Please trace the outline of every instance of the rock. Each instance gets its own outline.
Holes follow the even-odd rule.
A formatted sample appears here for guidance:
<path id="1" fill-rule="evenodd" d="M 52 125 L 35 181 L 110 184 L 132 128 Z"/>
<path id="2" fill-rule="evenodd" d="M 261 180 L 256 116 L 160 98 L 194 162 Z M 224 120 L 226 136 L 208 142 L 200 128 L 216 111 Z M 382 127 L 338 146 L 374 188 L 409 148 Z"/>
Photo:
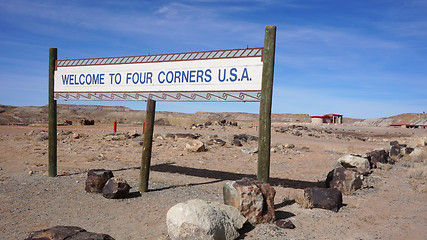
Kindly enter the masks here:
<path id="1" fill-rule="evenodd" d="M 390 141 L 390 146 L 400 146 L 398 142 L 399 141 Z"/>
<path id="2" fill-rule="evenodd" d="M 377 163 L 381 163 L 386 164 L 384 163 L 389 163 L 389 155 L 388 151 L 384 150 L 375 150 L 367 153 L 368 160 L 370 160 L 371 165 L 374 169 L 375 168 L 377 167 Z"/>
<path id="3" fill-rule="evenodd" d="M 295 148 L 295 145 L 293 144 L 284 144 L 283 147 L 286 148 L 291 149 Z"/>
<path id="4" fill-rule="evenodd" d="M 421 158 L 423 156 L 424 152 L 425 151 L 421 148 L 417 148 L 419 147 L 416 148 L 408 155 L 412 158 Z"/>
<path id="5" fill-rule="evenodd" d="M 227 122 L 224 118 L 223 120 L 218 121 L 217 124 L 221 126 L 226 126 Z"/>
<path id="6" fill-rule="evenodd" d="M 84 119 L 80 121 L 81 125 L 94 125 L 95 124 L 95 120 L 92 120 Z"/>
<path id="7" fill-rule="evenodd" d="M 186 144 L 186 145 L 185 149 L 189 152 L 204 152 L 205 150 L 205 146 L 203 142 L 199 140 L 195 140 L 191 143 Z"/>
<path id="8" fill-rule="evenodd" d="M 72 136 L 73 139 L 79 139 L 81 137 L 79 133 L 73 133 Z"/>
<path id="9" fill-rule="evenodd" d="M 370 169 L 370 164 L 368 159 L 366 158 L 361 157 L 357 155 L 353 155 L 349 154 L 350 155 L 346 155 L 338 159 L 338 163 L 339 163 L 345 168 L 357 168 L 358 170 L 359 171 L 364 174 L 368 173 Z"/>
<path id="10" fill-rule="evenodd" d="M 414 150 L 414 148 L 410 147 L 405 147 L 401 148 L 401 155 L 407 155 L 411 154 Z"/>
<path id="11" fill-rule="evenodd" d="M 60 132 L 56 135 L 61 136 L 66 136 L 72 134 L 72 132 L 70 131 L 65 131 L 67 132 L 62 131 Z"/>
<path id="12" fill-rule="evenodd" d="M 289 229 L 295 229 L 295 225 L 291 222 L 293 221 L 287 220 L 282 219 L 277 221 L 276 222 L 276 226 L 280 228 Z"/>
<path id="13" fill-rule="evenodd" d="M 86 192 L 92 192 L 101 193 L 106 183 L 110 178 L 114 177 L 112 171 L 103 169 L 93 169 L 88 171 L 88 175 L 85 184 L 85 188 Z"/>
<path id="14" fill-rule="evenodd" d="M 427 137 L 419 137 L 414 140 L 414 145 L 420 147 L 427 146 Z"/>
<path id="15" fill-rule="evenodd" d="M 401 147 L 398 145 L 392 145 L 394 146 L 390 146 L 389 155 L 391 157 L 395 157 L 400 158 L 402 156 L 401 153 Z"/>
<path id="16" fill-rule="evenodd" d="M 124 198 L 128 196 L 130 188 L 129 184 L 124 180 L 119 178 L 110 178 L 106 183 L 102 191 L 104 197 L 108 199 L 115 199 Z"/>
<path id="17" fill-rule="evenodd" d="M 48 132 L 43 131 L 39 133 L 36 135 L 36 140 L 41 141 L 49 140 L 48 139 Z"/>
<path id="18" fill-rule="evenodd" d="M 246 134 L 242 133 L 244 134 L 241 134 L 233 135 L 233 140 L 235 139 L 246 142 L 251 141 L 257 141 L 258 139 L 258 137 Z"/>
<path id="19" fill-rule="evenodd" d="M 135 138 L 140 136 L 142 135 L 138 133 L 137 130 L 133 130 L 128 133 L 128 134 L 131 138 Z"/>
<path id="20" fill-rule="evenodd" d="M 328 173 L 325 183 L 327 188 L 333 188 L 337 189 L 342 192 L 341 193 L 346 195 L 350 195 L 355 191 L 361 188 L 363 183 L 360 174 L 357 172 L 349 169 L 341 168 L 336 168 Z"/>
<path id="21" fill-rule="evenodd" d="M 256 153 L 258 153 L 258 148 L 256 147 L 252 148 L 244 149 L 241 149 L 242 152 L 246 154 L 250 154 L 252 155 Z"/>
<path id="22" fill-rule="evenodd" d="M 227 143 L 221 139 L 217 138 L 213 138 L 215 139 L 211 139 L 205 144 L 210 145 L 216 144 L 222 146 L 223 146 Z"/>
<path id="23" fill-rule="evenodd" d="M 204 200 L 194 199 L 183 203 L 179 203 L 168 210 L 166 220 L 169 236 L 172 240 L 181 239 L 230 239 L 236 239 L 240 234 L 236 231 L 242 227 L 247 220 L 238 210 L 233 207 L 217 203 L 202 201 Z"/>
<path id="24" fill-rule="evenodd" d="M 342 193 L 338 189 L 332 188 L 324 188 L 312 187 L 304 189 L 304 207 L 309 208 L 320 208 L 330 210 L 337 212 L 342 205 Z"/>
<path id="25" fill-rule="evenodd" d="M 240 140 L 237 139 L 233 139 L 231 143 L 231 144 L 235 146 L 240 146 L 238 147 L 243 146 Z"/>
<path id="26" fill-rule="evenodd" d="M 57 226 L 34 232 L 29 235 L 25 240 L 65 240 L 63 239 L 72 240 L 113 240 L 115 239 L 106 234 L 102 234 L 89 232 L 82 228 L 74 226 Z"/>
<path id="27" fill-rule="evenodd" d="M 177 138 L 195 139 L 197 139 L 201 136 L 198 134 L 194 134 L 182 133 L 178 133 L 174 135 L 175 140 Z"/>
<path id="28" fill-rule="evenodd" d="M 237 181 L 229 181 L 224 184 L 223 191 L 224 203 L 235 207 L 246 217 L 251 224 L 271 223 L 275 220 L 274 203 L 274 198 L 277 191 L 267 183 L 265 183 L 251 179 L 245 178 Z"/>

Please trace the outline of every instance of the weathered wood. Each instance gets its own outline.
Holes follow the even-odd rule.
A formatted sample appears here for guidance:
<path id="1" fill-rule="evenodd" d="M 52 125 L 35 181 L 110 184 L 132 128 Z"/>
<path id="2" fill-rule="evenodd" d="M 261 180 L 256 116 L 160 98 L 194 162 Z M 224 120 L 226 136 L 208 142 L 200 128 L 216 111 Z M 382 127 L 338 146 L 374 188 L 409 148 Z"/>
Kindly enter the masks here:
<path id="1" fill-rule="evenodd" d="M 155 101 L 151 99 L 147 100 L 146 119 L 146 125 L 143 142 L 143 147 L 141 164 L 140 175 L 139 188 L 139 192 L 148 192 L 148 187 L 149 173 L 151 160 L 152 146 L 153 132 L 154 128 L 155 110 Z"/>
<path id="2" fill-rule="evenodd" d="M 258 153 L 258 161 L 257 180 L 269 183 L 270 165 L 270 155 L 271 133 L 271 112 L 272 100 L 273 80 L 274 70 L 275 48 L 276 30 L 276 26 L 268 25 L 265 29 L 265 34 L 263 58 L 262 83 L 261 98 L 260 106 L 259 123 Z"/>
<path id="3" fill-rule="evenodd" d="M 55 63 L 57 59 L 57 48 L 49 48 L 49 79 L 48 114 L 48 156 L 49 160 L 48 165 L 48 176 L 53 177 L 57 176 L 57 104 L 55 99 L 54 101 L 54 83 Z"/>

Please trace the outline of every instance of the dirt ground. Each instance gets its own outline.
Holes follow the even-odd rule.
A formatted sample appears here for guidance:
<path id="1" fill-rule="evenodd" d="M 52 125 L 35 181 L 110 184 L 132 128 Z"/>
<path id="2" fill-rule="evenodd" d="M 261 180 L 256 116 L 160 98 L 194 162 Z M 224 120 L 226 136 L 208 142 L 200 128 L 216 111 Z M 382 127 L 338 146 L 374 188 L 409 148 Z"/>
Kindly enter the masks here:
<path id="1" fill-rule="evenodd" d="M 47 130 L 47 126 L 0 126 L 0 239 L 24 239 L 30 232 L 58 225 L 78 226 L 92 232 L 105 233 L 116 239 L 167 239 L 166 214 L 169 208 L 178 203 L 195 198 L 219 202 L 223 202 L 222 187 L 226 181 L 240 179 L 244 177 L 255 177 L 258 157 L 256 153 L 243 153 L 257 148 L 257 141 L 242 142 L 241 147 L 230 145 L 233 134 L 245 134 L 257 136 L 256 127 L 219 126 L 215 125 L 204 128 L 187 128 L 156 125 L 148 193 L 139 194 L 137 190 L 140 161 L 142 153 L 142 137 L 127 138 L 126 134 L 111 135 L 113 126 L 101 125 L 97 126 L 58 126 L 58 177 L 52 178 L 46 176 L 48 157 L 48 141 L 38 131 Z M 319 209 L 305 209 L 293 201 L 306 187 L 321 186 L 328 172 L 337 166 L 337 159 L 343 155 L 351 153 L 363 154 L 374 149 L 387 149 L 391 140 L 412 145 L 416 137 L 427 136 L 427 129 L 409 129 L 349 126 L 274 124 L 272 131 L 272 146 L 291 144 L 296 146 L 271 152 L 270 184 L 276 188 L 275 206 L 277 219 L 290 219 L 295 225 L 296 229 L 281 229 L 270 223 L 242 230 L 242 239 L 427 239 L 427 217 L 426 160 L 417 161 L 403 160 L 380 169 L 376 169 L 366 178 L 368 187 L 343 198 L 344 206 L 337 212 Z M 86 193 L 84 187 L 87 170 L 101 168 L 112 170 L 115 176 L 125 179 L 132 188 L 129 198 L 114 200 L 104 198 L 99 194 Z M 184 147 L 192 140 L 181 138 L 173 139 L 165 137 L 169 133 L 187 133 L 200 134 L 200 140 L 206 143 L 213 138 L 219 138 L 227 142 L 226 146 L 206 145 L 206 152 L 187 152 Z M 133 131 L 142 132 L 141 126 L 131 125 L 118 125 L 118 133 L 125 133 Z"/>

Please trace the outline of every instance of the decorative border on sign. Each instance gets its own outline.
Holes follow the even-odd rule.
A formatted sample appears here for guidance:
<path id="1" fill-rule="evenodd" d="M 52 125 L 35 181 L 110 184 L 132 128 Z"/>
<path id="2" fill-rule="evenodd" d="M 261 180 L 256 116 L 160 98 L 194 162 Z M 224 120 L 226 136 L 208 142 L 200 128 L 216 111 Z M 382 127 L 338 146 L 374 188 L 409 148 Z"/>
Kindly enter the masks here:
<path id="1" fill-rule="evenodd" d="M 157 101 L 212 101 L 242 102 L 259 102 L 261 97 L 261 91 L 228 91 L 224 92 L 219 92 L 100 92 L 55 92 L 54 96 L 55 100 L 81 100 L 117 101 L 127 101 L 131 100 L 138 101 L 145 101 L 149 99 Z"/>
<path id="2" fill-rule="evenodd" d="M 135 56 L 119 57 L 95 58 L 82 59 L 78 59 L 56 60 L 56 67 L 92 66 L 95 65 L 106 65 L 129 64 L 143 63 L 166 62 L 184 61 L 205 60 L 217 59 L 236 58 L 261 57 L 262 62 L 263 48 L 247 48 L 245 49 L 238 49 L 222 50 L 210 51 L 198 52 L 176 53 L 168 54 L 146 55 Z"/>

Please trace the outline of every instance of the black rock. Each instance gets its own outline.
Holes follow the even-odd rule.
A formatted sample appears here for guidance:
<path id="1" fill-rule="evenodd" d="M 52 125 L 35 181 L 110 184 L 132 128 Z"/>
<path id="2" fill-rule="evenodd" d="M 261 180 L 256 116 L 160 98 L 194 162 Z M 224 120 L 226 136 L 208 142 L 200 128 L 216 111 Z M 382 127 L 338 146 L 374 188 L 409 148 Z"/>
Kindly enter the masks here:
<path id="1" fill-rule="evenodd" d="M 73 226 L 57 226 L 34 232 L 29 235 L 25 240 L 65 240 L 63 239 L 72 240 L 113 240 L 115 239 L 106 234 L 102 234 L 89 232 L 82 228 Z"/>
<path id="2" fill-rule="evenodd" d="M 342 206 L 342 193 L 338 189 L 332 188 L 326 188 L 310 187 L 312 188 L 308 188 L 304 189 L 304 200 L 309 203 L 310 206 L 316 208 L 320 208 L 330 210 L 337 212 Z"/>

